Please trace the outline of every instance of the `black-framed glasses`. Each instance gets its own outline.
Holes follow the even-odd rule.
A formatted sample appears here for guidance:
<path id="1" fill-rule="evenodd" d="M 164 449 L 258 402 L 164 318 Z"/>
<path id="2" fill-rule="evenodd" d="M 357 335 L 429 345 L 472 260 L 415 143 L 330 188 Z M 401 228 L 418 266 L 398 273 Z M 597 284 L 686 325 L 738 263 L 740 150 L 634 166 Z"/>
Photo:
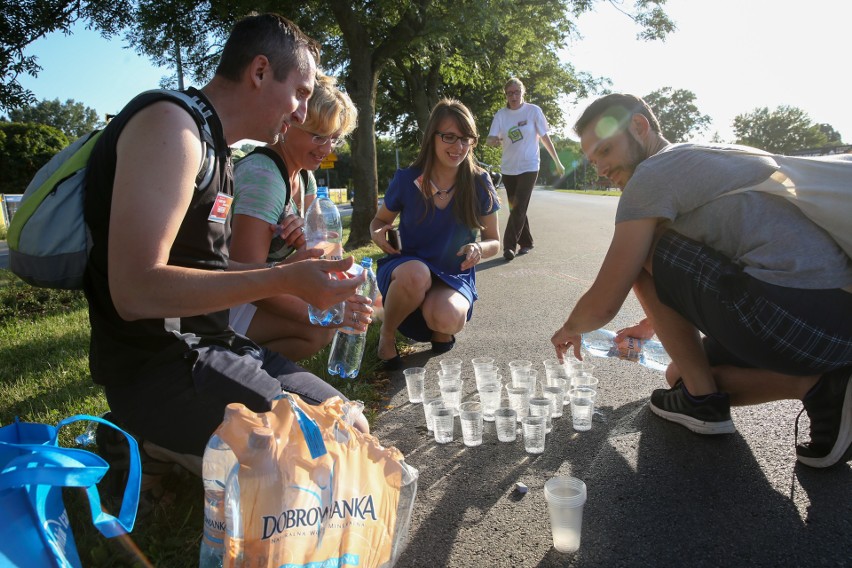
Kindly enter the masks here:
<path id="1" fill-rule="evenodd" d="M 454 144 L 460 141 L 462 145 L 466 147 L 475 145 L 478 142 L 476 137 L 463 136 L 459 136 L 455 134 L 451 133 L 445 133 L 436 131 L 436 135 L 440 137 L 443 142 L 449 144 Z"/>
<path id="2" fill-rule="evenodd" d="M 345 143 L 345 139 L 336 137 L 325 136 L 321 136 L 296 125 L 292 125 L 312 136 L 311 140 L 314 145 L 318 146 L 322 146 L 327 143 L 331 143 L 331 148 L 334 149 L 341 147 Z"/>

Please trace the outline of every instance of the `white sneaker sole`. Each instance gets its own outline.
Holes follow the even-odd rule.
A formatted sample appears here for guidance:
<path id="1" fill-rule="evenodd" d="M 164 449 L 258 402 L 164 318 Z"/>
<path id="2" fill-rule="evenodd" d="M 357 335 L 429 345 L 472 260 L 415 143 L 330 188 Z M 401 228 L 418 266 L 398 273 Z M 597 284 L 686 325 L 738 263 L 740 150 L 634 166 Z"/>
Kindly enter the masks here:
<path id="1" fill-rule="evenodd" d="M 797 455 L 798 461 L 805 465 L 816 468 L 825 468 L 835 465 L 849 449 L 852 442 L 852 377 L 850 377 L 846 388 L 841 417 L 841 422 L 837 439 L 831 451 L 825 456 L 820 458 L 816 458 Z"/>
<path id="2" fill-rule="evenodd" d="M 736 431 L 732 421 L 730 420 L 715 422 L 702 421 L 692 417 L 683 414 L 666 411 L 649 402 L 649 406 L 652 412 L 663 419 L 679 424 L 696 433 L 706 435 L 732 434 Z"/>

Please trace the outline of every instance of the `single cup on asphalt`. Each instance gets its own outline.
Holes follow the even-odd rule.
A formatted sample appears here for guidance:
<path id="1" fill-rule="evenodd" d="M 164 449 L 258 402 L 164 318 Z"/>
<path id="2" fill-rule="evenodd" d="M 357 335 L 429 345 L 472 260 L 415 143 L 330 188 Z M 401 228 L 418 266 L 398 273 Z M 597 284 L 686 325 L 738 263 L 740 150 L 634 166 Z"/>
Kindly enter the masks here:
<path id="1" fill-rule="evenodd" d="M 455 422 L 453 409 L 449 408 L 445 405 L 432 407 L 432 416 L 434 428 L 434 438 L 437 443 L 442 444 L 451 442 L 454 438 L 454 424 Z"/>
<path id="2" fill-rule="evenodd" d="M 591 429 L 596 395 L 596 391 L 590 388 L 584 387 L 572 388 L 569 392 L 571 403 L 572 421 L 574 430 L 579 431 L 587 431 Z"/>
<path id="3" fill-rule="evenodd" d="M 433 408 L 432 404 L 439 404 L 443 405 L 443 401 L 440 395 L 430 394 L 424 394 L 422 403 L 428 431 L 433 433 L 434 429 L 431 413 Z"/>
<path id="4" fill-rule="evenodd" d="M 483 416 L 482 405 L 480 402 L 470 401 L 461 404 L 459 408 L 459 413 L 464 445 L 470 447 L 478 446 L 482 444 L 483 428 Z"/>
<path id="5" fill-rule="evenodd" d="M 482 405 L 483 421 L 494 422 L 494 413 L 500 405 L 502 391 L 502 387 L 496 382 L 484 383 L 479 389 L 480 400 Z"/>
<path id="6" fill-rule="evenodd" d="M 529 404 L 529 416 L 545 416 L 545 426 L 546 424 L 545 432 L 549 434 L 552 430 L 552 423 L 550 414 L 551 412 L 551 403 L 547 398 L 541 397 L 535 397 L 530 399 Z"/>
<path id="7" fill-rule="evenodd" d="M 564 476 L 550 478 L 544 485 L 544 494 L 548 507 L 554 547 L 557 551 L 565 553 L 576 551 L 580 548 L 583 511 L 583 507 L 586 500 L 587 492 L 585 483 L 573 477 Z"/>
<path id="8" fill-rule="evenodd" d="M 501 442 L 511 442 L 515 441 L 517 432 L 517 418 L 516 411 L 509 407 L 500 407 L 494 412 L 495 424 L 498 440 Z"/>
<path id="9" fill-rule="evenodd" d="M 514 409 L 517 415 L 517 420 L 520 422 L 522 418 L 528 415 L 529 402 L 530 398 L 530 393 L 527 386 L 507 386 L 506 388 L 510 407 Z"/>
<path id="10" fill-rule="evenodd" d="M 458 358 L 452 358 L 450 359 L 443 359 L 440 363 L 441 369 L 448 370 L 457 370 L 461 373 L 462 360 Z"/>
<path id="11" fill-rule="evenodd" d="M 546 416 L 534 416 L 530 415 L 522 419 L 521 423 L 523 432 L 525 449 L 527 453 L 534 454 L 539 454 L 543 453 L 545 449 L 546 429 Z"/>
<path id="12" fill-rule="evenodd" d="M 425 385 L 425 379 L 426 369 L 422 367 L 412 367 L 410 368 L 406 368 L 403 372 L 406 382 L 407 391 L 408 391 L 409 402 L 414 403 L 421 403 L 423 400 L 423 396 Z"/>

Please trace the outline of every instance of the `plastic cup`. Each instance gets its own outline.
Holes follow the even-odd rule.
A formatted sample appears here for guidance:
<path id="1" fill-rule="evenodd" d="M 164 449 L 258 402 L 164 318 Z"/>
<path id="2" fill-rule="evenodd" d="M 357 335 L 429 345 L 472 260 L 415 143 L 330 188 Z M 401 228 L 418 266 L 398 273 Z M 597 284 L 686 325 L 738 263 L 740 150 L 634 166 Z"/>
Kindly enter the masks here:
<path id="1" fill-rule="evenodd" d="M 579 375 L 572 377 L 572 387 L 581 387 L 590 388 L 596 390 L 599 383 L 599 379 L 588 373 L 584 373 Z"/>
<path id="2" fill-rule="evenodd" d="M 509 402 L 509 406 L 514 409 L 517 415 L 517 420 L 520 422 L 522 418 L 528 415 L 528 409 L 529 405 L 530 393 L 526 386 L 507 386 L 507 391 Z"/>
<path id="3" fill-rule="evenodd" d="M 574 430 L 579 431 L 587 431 L 591 429 L 595 402 L 596 393 L 593 389 L 584 387 L 572 388 L 569 392 L 571 403 L 572 421 Z"/>
<path id="4" fill-rule="evenodd" d="M 461 403 L 463 388 L 463 381 L 460 379 L 447 379 L 439 382 L 439 386 L 442 398 L 446 406 L 451 409 L 455 416 L 458 414 L 458 408 Z"/>
<path id="5" fill-rule="evenodd" d="M 515 441 L 517 432 L 517 418 L 516 411 L 509 407 L 500 407 L 494 412 L 495 424 L 498 440 L 501 442 L 511 442 Z"/>
<path id="6" fill-rule="evenodd" d="M 551 379 L 550 384 L 543 386 L 542 391 L 543 397 L 548 399 L 551 404 L 551 418 L 558 418 L 562 416 L 567 384 L 566 379 Z"/>
<path id="7" fill-rule="evenodd" d="M 422 403 L 428 431 L 433 433 L 434 428 L 431 415 L 432 409 L 432 405 L 436 403 L 443 405 L 443 401 L 440 395 L 424 395 Z"/>
<path id="8" fill-rule="evenodd" d="M 492 357 L 476 357 L 471 360 L 472 366 L 473 364 L 474 369 L 481 366 L 489 366 L 494 365 L 495 359 Z"/>
<path id="9" fill-rule="evenodd" d="M 483 420 L 482 403 L 470 401 L 461 404 L 459 408 L 459 413 L 464 445 L 470 447 L 478 446 L 482 444 L 483 427 Z"/>
<path id="10" fill-rule="evenodd" d="M 451 359 L 445 359 L 440 362 L 441 369 L 446 370 L 457 370 L 461 373 L 462 360 L 458 358 L 453 358 Z"/>
<path id="11" fill-rule="evenodd" d="M 500 379 L 499 368 L 494 365 L 489 365 L 491 366 L 476 368 L 474 370 L 474 375 L 477 385 L 477 386 L 482 382 L 496 377 Z"/>
<path id="12" fill-rule="evenodd" d="M 528 369 L 532 367 L 532 362 L 528 360 L 522 360 L 513 360 L 509 362 L 510 371 L 514 369 Z"/>
<path id="13" fill-rule="evenodd" d="M 577 551 L 580 547 L 583 509 L 587 494 L 585 482 L 573 477 L 563 476 L 550 478 L 544 485 L 544 494 L 548 507 L 554 547 L 557 551 L 565 553 Z"/>
<path id="14" fill-rule="evenodd" d="M 532 454 L 539 454 L 543 453 L 545 448 L 546 428 L 546 416 L 527 416 L 521 421 L 524 438 L 524 443 L 526 452 Z"/>
<path id="15" fill-rule="evenodd" d="M 486 383 L 481 386 L 479 390 L 480 399 L 482 406 L 483 421 L 493 422 L 495 419 L 494 414 L 500 404 L 502 391 L 502 387 L 497 383 Z"/>
<path id="16" fill-rule="evenodd" d="M 545 416 L 545 433 L 550 433 L 552 430 L 552 423 L 550 415 L 551 409 L 551 403 L 547 398 L 541 397 L 530 398 L 529 405 L 529 416 Z"/>
<path id="17" fill-rule="evenodd" d="M 524 386 L 528 388 L 531 397 L 535 396 L 537 379 L 537 372 L 531 369 L 520 369 L 513 372 L 512 379 L 513 386 Z"/>
<path id="18" fill-rule="evenodd" d="M 437 371 L 437 374 L 439 382 L 444 380 L 451 379 L 457 379 L 461 378 L 461 369 L 459 368 L 457 369 L 452 368 L 448 369 L 441 369 Z"/>
<path id="19" fill-rule="evenodd" d="M 434 427 L 434 438 L 437 443 L 444 444 L 451 442 L 454 437 L 454 411 L 445 405 L 441 406 L 433 407 L 432 416 Z"/>
<path id="20" fill-rule="evenodd" d="M 403 373 L 405 377 L 409 400 L 410 403 L 420 403 L 423 401 L 423 397 L 425 385 L 425 377 L 426 369 L 422 367 L 412 367 L 404 370 Z"/>

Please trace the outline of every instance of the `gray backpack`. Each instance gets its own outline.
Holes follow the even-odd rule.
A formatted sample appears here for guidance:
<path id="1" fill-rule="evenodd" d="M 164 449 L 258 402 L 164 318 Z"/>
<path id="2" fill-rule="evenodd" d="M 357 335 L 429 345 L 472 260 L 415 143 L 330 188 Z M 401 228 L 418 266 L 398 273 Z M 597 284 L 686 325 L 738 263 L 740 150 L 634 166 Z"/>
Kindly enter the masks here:
<path id="1" fill-rule="evenodd" d="M 41 287 L 68 289 L 81 289 L 92 241 L 84 217 L 84 198 L 86 175 L 90 155 L 103 130 L 85 135 L 58 153 L 38 171 L 24 192 L 20 206 L 11 221 L 7 237 L 11 271 L 30 284 Z M 212 132 L 199 102 L 186 93 L 158 89 L 146 92 L 139 96 L 157 93 L 165 95 L 163 99 L 172 99 L 188 110 L 197 122 L 203 145 L 204 158 L 196 178 L 196 188 L 203 189 L 210 183 L 216 168 L 216 157 Z"/>

